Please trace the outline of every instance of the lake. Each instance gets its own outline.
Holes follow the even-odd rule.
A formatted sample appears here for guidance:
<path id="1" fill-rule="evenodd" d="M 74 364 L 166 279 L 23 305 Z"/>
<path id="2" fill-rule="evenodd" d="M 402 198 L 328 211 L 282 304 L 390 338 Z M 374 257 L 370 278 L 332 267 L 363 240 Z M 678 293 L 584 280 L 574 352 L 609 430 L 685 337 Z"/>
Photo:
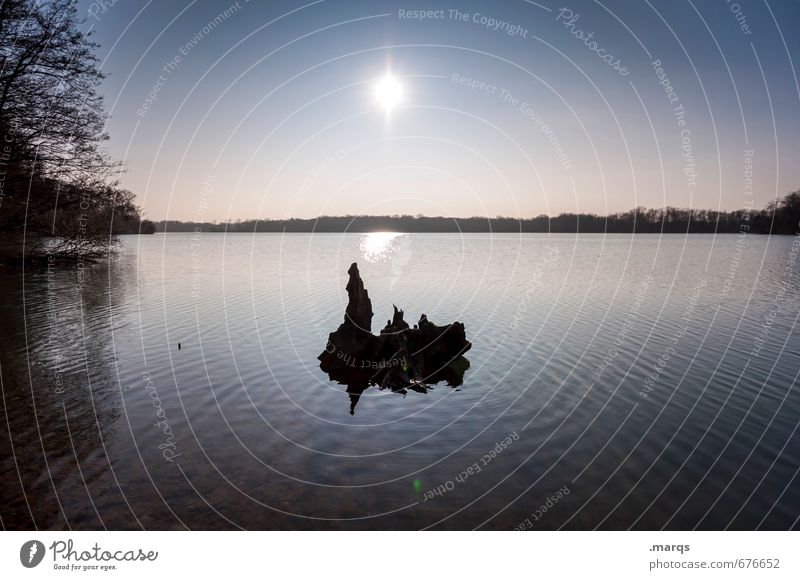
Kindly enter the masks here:
<path id="1" fill-rule="evenodd" d="M 800 511 L 800 424 L 798 285 L 800 238 L 788 236 L 378 234 L 173 234 L 123 237 L 119 254 L 111 262 L 60 269 L 8 270 L 3 273 L 2 400 L 6 428 L 2 437 L 0 515 L 4 529 L 46 529 L 782 529 L 797 528 Z M 423 313 L 434 323 L 463 322 L 472 347 L 462 385 L 439 383 L 426 393 L 367 389 L 351 414 L 346 387 L 327 378 L 316 358 L 344 317 L 348 266 L 357 261 L 374 310 L 373 331 L 381 329 L 396 303 L 413 325 Z"/>

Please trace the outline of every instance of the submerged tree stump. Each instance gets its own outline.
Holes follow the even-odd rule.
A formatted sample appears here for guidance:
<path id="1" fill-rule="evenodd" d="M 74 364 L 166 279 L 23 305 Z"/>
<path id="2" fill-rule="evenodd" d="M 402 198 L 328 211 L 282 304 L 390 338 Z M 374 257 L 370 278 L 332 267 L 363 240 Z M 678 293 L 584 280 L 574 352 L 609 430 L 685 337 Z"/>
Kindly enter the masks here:
<path id="1" fill-rule="evenodd" d="M 458 321 L 441 327 L 431 322 L 424 313 L 412 329 L 404 319 L 404 312 L 394 306 L 393 316 L 377 336 L 371 332 L 373 312 L 371 301 L 359 273 L 357 263 L 353 263 L 348 270 L 349 278 L 347 286 L 348 301 L 343 322 L 336 331 L 330 333 L 325 350 L 319 355 L 320 367 L 331 379 L 347 385 L 351 400 L 351 415 L 362 392 L 373 385 L 405 394 L 407 389 L 426 393 L 429 385 L 445 380 L 451 386 L 459 386 L 470 363 L 462 356 L 473 346 L 466 338 L 464 325 Z"/>

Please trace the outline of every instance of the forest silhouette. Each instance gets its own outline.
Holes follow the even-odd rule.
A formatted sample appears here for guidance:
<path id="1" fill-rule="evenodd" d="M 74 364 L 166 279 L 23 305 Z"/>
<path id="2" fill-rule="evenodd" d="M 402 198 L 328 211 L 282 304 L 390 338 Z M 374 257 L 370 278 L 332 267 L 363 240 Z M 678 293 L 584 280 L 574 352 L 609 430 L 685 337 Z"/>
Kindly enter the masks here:
<path id="1" fill-rule="evenodd" d="M 153 223 L 144 223 L 142 233 L 157 232 L 202 232 L 253 233 L 268 232 L 311 233 L 342 232 L 365 233 L 379 231 L 391 231 L 405 233 L 609 233 L 729 234 L 747 233 L 792 235 L 800 232 L 800 190 L 791 193 L 759 210 L 742 209 L 731 211 L 704 210 L 669 207 L 658 209 L 638 207 L 626 212 L 602 216 L 590 213 L 563 213 L 553 217 L 545 215 L 520 219 L 508 217 L 434 217 L 419 215 L 405 215 L 325 216 L 309 219 L 248 220 L 216 223 L 167 220 Z"/>

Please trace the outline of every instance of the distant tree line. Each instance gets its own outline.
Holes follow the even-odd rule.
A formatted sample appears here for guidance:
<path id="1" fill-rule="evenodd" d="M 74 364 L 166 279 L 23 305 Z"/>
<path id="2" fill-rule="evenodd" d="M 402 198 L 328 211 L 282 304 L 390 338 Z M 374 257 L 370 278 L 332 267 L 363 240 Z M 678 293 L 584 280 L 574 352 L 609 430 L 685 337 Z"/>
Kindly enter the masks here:
<path id="1" fill-rule="evenodd" d="M 94 258 L 104 255 L 114 248 L 115 234 L 139 231 L 141 218 L 132 193 L 118 188 L 113 179 L 121 167 L 109 158 L 101 146 L 106 139 L 103 101 L 97 90 L 103 77 L 95 53 L 96 45 L 81 30 L 74 0 L 1 0 L 0 5 L 0 259 L 4 262 L 45 258 Z"/>
<path id="2" fill-rule="evenodd" d="M 669 207 L 658 209 L 638 207 L 626 212 L 604 216 L 588 213 L 563 213 L 554 217 L 542 216 L 520 219 L 505 217 L 488 218 L 482 217 L 453 218 L 404 215 L 382 216 L 323 216 L 313 219 L 253 220 L 220 223 L 169 221 L 155 222 L 154 227 L 156 232 L 216 232 L 239 233 L 272 232 L 302 233 L 317 232 L 355 232 L 391 231 L 414 233 L 465 233 L 486 232 L 509 233 L 677 233 L 725 233 L 794 234 L 800 232 L 800 190 L 788 194 L 778 202 L 772 202 L 761 210 L 736 210 L 730 212 Z"/>

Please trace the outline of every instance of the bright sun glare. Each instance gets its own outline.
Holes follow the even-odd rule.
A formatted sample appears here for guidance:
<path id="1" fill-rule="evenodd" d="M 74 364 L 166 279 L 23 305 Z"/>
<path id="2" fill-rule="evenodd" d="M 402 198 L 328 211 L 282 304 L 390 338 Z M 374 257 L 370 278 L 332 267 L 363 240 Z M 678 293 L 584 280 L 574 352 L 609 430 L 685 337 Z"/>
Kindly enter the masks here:
<path id="1" fill-rule="evenodd" d="M 364 259 L 370 262 L 379 262 L 385 260 L 390 254 L 395 239 L 404 235 L 396 232 L 371 232 L 363 235 L 360 242 L 360 248 Z"/>
<path id="2" fill-rule="evenodd" d="M 403 88 L 399 81 L 391 75 L 389 73 L 375 84 L 375 96 L 379 104 L 388 112 L 402 101 L 403 97 Z"/>

